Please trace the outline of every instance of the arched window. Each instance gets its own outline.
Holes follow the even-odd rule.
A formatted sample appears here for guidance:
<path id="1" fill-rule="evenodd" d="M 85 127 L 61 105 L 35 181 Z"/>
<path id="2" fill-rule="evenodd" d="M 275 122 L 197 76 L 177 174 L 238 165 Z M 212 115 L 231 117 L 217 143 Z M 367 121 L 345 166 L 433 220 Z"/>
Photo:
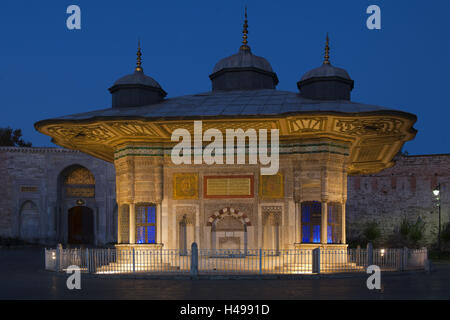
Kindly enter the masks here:
<path id="1" fill-rule="evenodd" d="M 310 202 L 303 202 L 301 206 L 301 214 L 302 236 L 302 243 L 321 243 L 321 203 L 316 201 L 312 201 Z"/>
<path id="2" fill-rule="evenodd" d="M 156 205 L 136 205 L 136 244 L 149 244 L 156 243 Z"/>
<path id="3" fill-rule="evenodd" d="M 327 224 L 327 242 L 336 244 L 341 242 L 341 204 L 337 203 L 329 203 L 328 206 L 328 212 L 327 217 L 328 219 Z"/>

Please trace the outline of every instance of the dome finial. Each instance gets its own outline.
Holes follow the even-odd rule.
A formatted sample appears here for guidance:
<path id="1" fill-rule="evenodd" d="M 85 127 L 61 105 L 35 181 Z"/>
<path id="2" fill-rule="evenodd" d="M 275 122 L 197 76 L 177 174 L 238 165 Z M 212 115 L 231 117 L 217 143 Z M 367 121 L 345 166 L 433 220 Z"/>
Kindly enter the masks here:
<path id="1" fill-rule="evenodd" d="M 250 50 L 250 48 L 248 45 L 248 40 L 247 42 L 248 35 L 247 37 L 248 32 L 248 28 L 247 11 L 247 7 L 245 7 L 245 18 L 243 26 L 243 39 L 242 44 L 240 48 L 242 50 Z"/>
<path id="2" fill-rule="evenodd" d="M 329 49 L 330 51 L 329 42 L 329 38 L 328 33 L 327 31 L 326 38 L 325 53 L 324 60 L 324 64 L 330 64 L 329 59 Z"/>
<path id="3" fill-rule="evenodd" d="M 138 49 L 136 54 L 137 56 L 136 62 L 136 66 L 135 71 L 142 72 L 143 72 L 143 69 L 141 65 L 141 56 L 142 56 L 140 44 L 140 39 L 138 39 Z"/>

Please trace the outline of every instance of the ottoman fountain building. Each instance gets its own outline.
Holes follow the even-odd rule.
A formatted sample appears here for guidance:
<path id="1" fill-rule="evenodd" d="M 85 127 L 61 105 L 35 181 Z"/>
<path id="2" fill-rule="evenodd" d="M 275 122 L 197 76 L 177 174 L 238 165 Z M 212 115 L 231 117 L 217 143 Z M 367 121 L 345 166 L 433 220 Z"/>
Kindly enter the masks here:
<path id="1" fill-rule="evenodd" d="M 278 79 L 268 60 L 253 54 L 247 42 L 247 20 L 245 20 L 243 42 L 236 54 L 221 60 L 216 64 L 211 75 L 212 91 L 180 97 L 166 98 L 166 93 L 157 81 L 144 74 L 139 47 L 136 71 L 117 80 L 110 89 L 112 96 L 112 107 L 102 110 L 39 121 L 35 126 L 37 130 L 52 137 L 55 143 L 66 148 L 80 150 L 101 159 L 114 163 L 116 171 L 116 193 L 119 210 L 117 227 L 118 247 L 163 248 L 187 249 L 194 240 L 203 249 L 280 249 L 326 247 L 346 247 L 345 207 L 347 196 L 347 175 L 375 173 L 393 165 L 392 159 L 401 149 L 405 142 L 414 138 L 416 115 L 351 101 L 351 92 L 355 84 L 346 71 L 331 65 L 329 57 L 328 35 L 323 64 L 305 74 L 297 84 L 299 93 L 276 90 Z M 203 148 L 208 144 L 203 134 L 210 129 L 217 129 L 225 138 L 226 130 L 243 129 L 250 142 L 252 133 L 275 129 L 279 131 L 279 169 L 273 174 L 261 175 L 262 163 L 250 163 L 251 147 L 246 149 L 246 161 L 233 164 L 221 163 L 209 164 L 202 160 L 176 164 L 171 157 L 173 147 L 180 142 L 172 137 L 175 130 L 184 128 L 194 137 L 194 121 L 201 121 Z M 198 156 L 194 145 L 191 158 Z"/>

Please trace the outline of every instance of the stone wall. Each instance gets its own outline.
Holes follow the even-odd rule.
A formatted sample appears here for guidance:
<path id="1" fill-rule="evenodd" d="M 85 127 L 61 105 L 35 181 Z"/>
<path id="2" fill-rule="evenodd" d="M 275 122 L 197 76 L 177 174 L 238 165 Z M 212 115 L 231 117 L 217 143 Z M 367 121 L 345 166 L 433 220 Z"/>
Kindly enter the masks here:
<path id="1" fill-rule="evenodd" d="M 164 175 L 164 202 L 160 198 L 150 199 L 138 198 L 139 202 L 153 201 L 162 203 L 163 224 L 174 226 L 186 215 L 188 240 L 206 236 L 207 220 L 216 210 L 231 206 L 246 213 L 254 228 L 265 222 L 264 211 L 269 206 L 273 212 L 277 208 L 280 212 L 279 218 L 280 231 L 291 236 L 281 239 L 281 248 L 300 240 L 296 226 L 295 202 L 310 200 L 320 200 L 324 197 L 331 201 L 346 201 L 342 191 L 348 188 L 348 196 L 346 208 L 347 237 L 350 241 L 358 237 L 369 221 L 379 222 L 385 240 L 396 230 L 405 216 L 414 223 L 419 216 L 426 224 L 426 243 L 431 244 L 437 239 L 438 211 L 431 191 L 437 184 L 441 183 L 442 225 L 450 220 L 450 155 L 425 155 L 421 156 L 399 156 L 395 158 L 396 165 L 375 175 L 354 176 L 348 177 L 348 186 L 342 180 L 342 160 L 327 165 L 327 180 L 321 179 L 321 169 L 326 162 L 297 162 L 293 159 L 281 161 L 281 172 L 286 181 L 283 199 L 259 199 L 259 190 L 255 190 L 255 198 L 227 200 L 200 200 L 204 190 L 201 182 L 198 200 L 173 200 L 173 174 L 180 172 L 199 172 L 193 167 L 172 167 L 165 164 Z M 38 214 L 39 242 L 64 242 L 65 231 L 61 229 L 64 221 L 58 223 L 57 216 L 64 216 L 75 200 L 62 201 L 59 197 L 58 179 L 64 170 L 74 165 L 86 167 L 94 174 L 96 186 L 95 199 L 91 204 L 96 213 L 96 242 L 100 244 L 115 241 L 117 235 L 115 179 L 114 165 L 76 151 L 58 148 L 22 148 L 0 147 L 0 237 L 19 237 L 21 212 L 31 215 L 35 206 Z M 179 241 L 175 227 L 166 231 L 161 240 L 168 243 L 170 247 L 176 247 Z M 230 170 L 224 167 L 200 170 L 199 183 L 204 174 L 234 174 L 237 168 Z M 253 174 L 258 185 L 259 169 L 246 167 L 236 171 Z M 255 231 L 249 240 L 258 246 L 265 242 Z M 126 201 L 130 196 L 126 187 L 119 191 Z M 128 165 L 123 158 L 124 174 Z M 321 194 L 321 189 L 328 190 L 328 194 Z M 136 195 L 141 195 L 140 189 L 135 189 Z M 321 186 L 324 181 L 328 181 L 326 186 Z M 161 186 L 153 184 L 153 189 Z M 124 181 L 130 178 L 124 175 Z"/>
<path id="2" fill-rule="evenodd" d="M 441 217 L 442 225 L 450 220 L 450 154 L 442 155 L 398 156 L 394 159 L 397 163 L 392 167 L 374 175 L 350 176 L 348 182 L 347 221 L 347 236 L 349 240 L 357 238 L 369 221 L 377 221 L 382 232 L 383 240 L 387 240 L 398 228 L 401 222 L 405 217 L 413 223 L 420 217 L 425 223 L 425 244 L 431 244 L 437 240 L 438 220 L 438 209 L 432 191 L 437 185 L 441 184 Z"/>
<path id="3" fill-rule="evenodd" d="M 67 242 L 67 227 L 65 223 L 68 209 L 77 205 L 76 200 L 82 200 L 93 209 L 95 217 L 95 242 L 99 244 L 114 241 L 115 218 L 114 213 L 116 204 L 115 197 L 115 171 L 113 165 L 76 151 L 59 148 L 36 148 L 0 147 L 0 237 L 21 237 L 21 230 L 34 230 L 34 233 L 27 238 L 46 243 Z M 81 166 L 87 168 L 95 177 L 95 198 L 89 199 L 61 199 L 61 174 L 74 166 Z"/>
<path id="4" fill-rule="evenodd" d="M 120 244 L 136 243 L 135 224 L 136 206 L 150 204 L 156 206 L 156 222 L 157 226 L 156 243 L 164 245 L 164 248 L 177 249 L 182 242 L 180 234 L 190 242 L 196 241 L 200 249 L 217 249 L 230 238 L 230 243 L 241 248 L 255 249 L 276 247 L 283 249 L 293 248 L 301 240 L 300 207 L 302 202 L 315 201 L 322 202 L 322 221 L 327 223 L 327 215 L 326 203 L 331 202 L 344 206 L 346 200 L 347 176 L 345 169 L 348 159 L 348 146 L 327 140 L 301 141 L 297 143 L 290 141 L 280 145 L 279 174 L 265 179 L 261 174 L 261 164 L 249 164 L 248 158 L 243 164 L 174 164 L 171 159 L 170 148 L 155 144 L 140 144 L 121 146 L 114 156 L 117 175 L 117 194 L 119 206 L 128 205 L 129 211 L 120 209 Z M 253 191 L 243 194 L 208 194 L 207 189 L 208 181 L 215 179 L 224 181 L 233 177 L 250 181 Z M 246 230 L 243 236 L 240 229 L 223 231 L 219 220 L 223 212 L 240 217 Z M 264 219 L 267 214 L 275 215 L 277 223 L 269 225 L 269 219 Z M 237 182 L 229 182 L 232 192 L 238 192 Z M 189 223 L 185 228 L 179 224 L 184 215 Z M 322 229 L 322 239 L 326 239 L 327 227 Z M 122 223 L 130 228 L 128 233 L 121 227 Z M 343 243 L 346 239 L 339 239 L 339 243 Z M 126 217 L 130 217 L 128 224 Z"/>

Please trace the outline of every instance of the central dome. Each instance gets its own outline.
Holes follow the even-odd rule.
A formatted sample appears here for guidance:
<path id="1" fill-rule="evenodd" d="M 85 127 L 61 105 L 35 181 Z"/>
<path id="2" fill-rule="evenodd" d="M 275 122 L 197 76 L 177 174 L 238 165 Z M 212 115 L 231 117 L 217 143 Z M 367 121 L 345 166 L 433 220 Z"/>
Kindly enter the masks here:
<path id="1" fill-rule="evenodd" d="M 242 45 L 237 53 L 222 59 L 214 66 L 212 74 L 209 76 L 212 82 L 212 90 L 245 90 L 268 89 L 274 89 L 278 83 L 277 75 L 274 73 L 270 64 L 265 58 L 253 55 L 247 41 L 248 28 L 247 19 L 247 13 L 245 10 L 245 16 Z"/>
<path id="2" fill-rule="evenodd" d="M 151 77 L 144 74 L 143 70 L 135 70 L 133 74 L 126 75 L 120 78 L 115 82 L 113 86 L 120 85 L 140 85 L 152 87 L 161 89 L 161 87 L 159 83 Z"/>
<path id="3" fill-rule="evenodd" d="M 303 81 L 314 78 L 327 77 L 339 77 L 343 79 L 352 80 L 347 71 L 341 68 L 336 67 L 332 65 L 330 64 L 332 63 L 325 64 L 325 63 L 320 66 L 320 67 L 313 69 L 309 71 L 303 75 L 300 81 Z"/>
<path id="4" fill-rule="evenodd" d="M 252 54 L 250 48 L 246 49 L 241 48 L 238 53 L 222 59 L 216 64 L 213 70 L 213 74 L 223 69 L 236 68 L 256 68 L 265 71 L 274 73 L 270 64 L 265 58 L 257 56 Z"/>

